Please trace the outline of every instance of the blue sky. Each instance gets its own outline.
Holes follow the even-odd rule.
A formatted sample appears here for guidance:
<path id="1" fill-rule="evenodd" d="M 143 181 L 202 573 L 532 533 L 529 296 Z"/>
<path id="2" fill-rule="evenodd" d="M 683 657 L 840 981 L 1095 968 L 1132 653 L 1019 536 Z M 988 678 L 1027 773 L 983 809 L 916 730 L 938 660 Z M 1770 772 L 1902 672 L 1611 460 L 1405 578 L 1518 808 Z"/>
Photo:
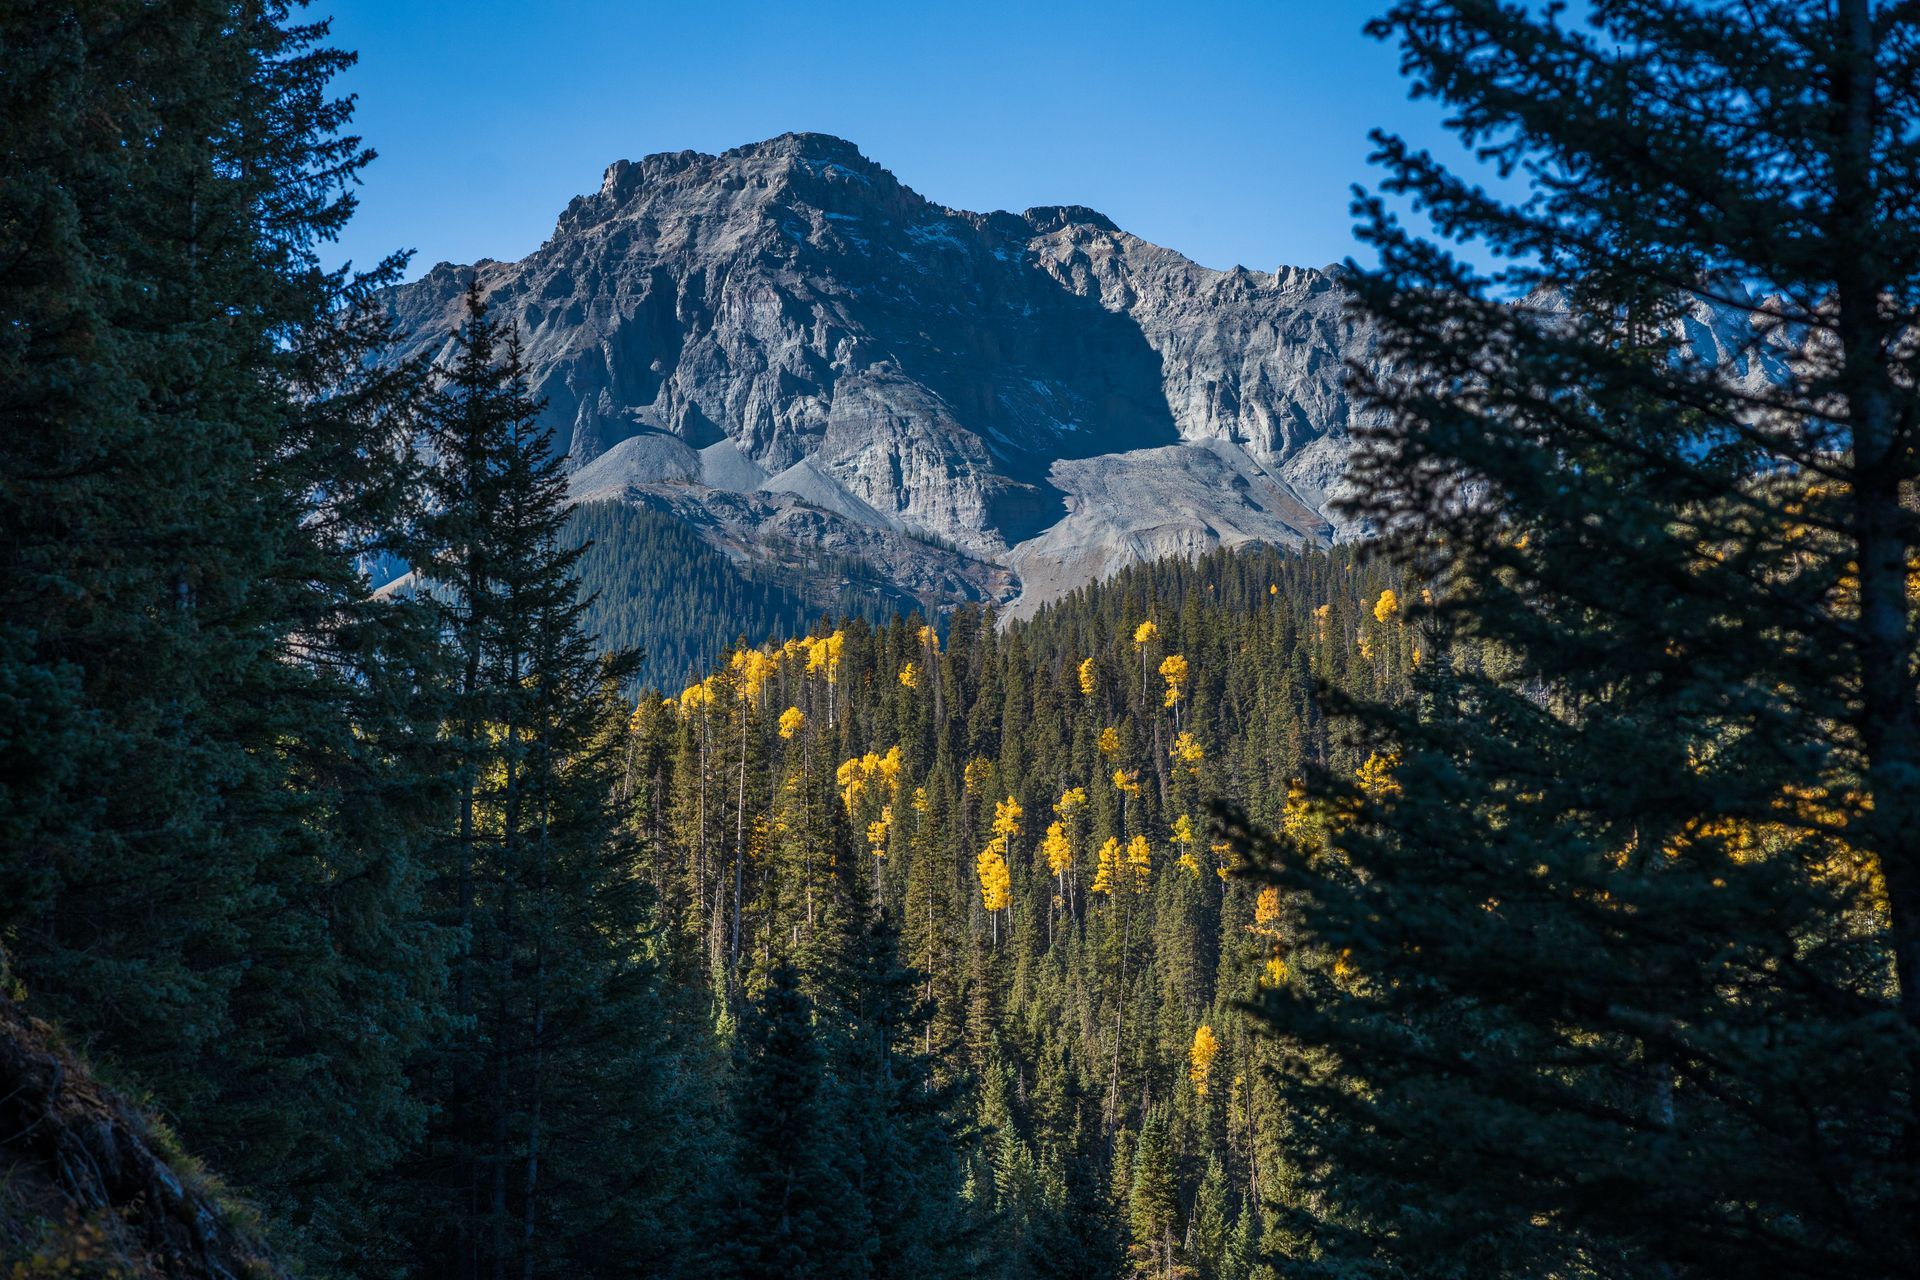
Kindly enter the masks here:
<path id="1" fill-rule="evenodd" d="M 337 251 L 364 265 L 392 248 L 413 248 L 415 276 L 440 260 L 518 259 L 543 241 L 571 196 L 596 189 L 608 163 L 666 150 L 716 151 L 793 129 L 842 135 L 930 200 L 977 211 L 1072 202 L 1099 209 L 1125 228 L 1211 266 L 1323 265 L 1352 251 L 1349 184 L 1369 180 L 1367 129 L 1380 124 L 1430 144 L 1441 137 L 1435 108 L 1409 102 L 1394 48 L 1366 38 L 1360 28 L 1387 0 L 1191 0 L 1187 3 L 852 3 L 706 2 L 318 0 L 310 13 L 333 16 L 334 43 L 359 51 L 361 62 L 338 86 L 359 96 L 356 128 L 381 155 L 365 176 L 360 211 Z"/>

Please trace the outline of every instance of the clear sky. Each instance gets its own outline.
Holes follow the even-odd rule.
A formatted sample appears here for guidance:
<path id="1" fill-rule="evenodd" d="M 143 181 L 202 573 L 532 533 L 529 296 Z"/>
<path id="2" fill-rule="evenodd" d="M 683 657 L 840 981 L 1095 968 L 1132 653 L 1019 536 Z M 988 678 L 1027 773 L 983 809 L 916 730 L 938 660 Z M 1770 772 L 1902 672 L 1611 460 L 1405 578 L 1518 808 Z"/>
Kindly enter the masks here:
<path id="1" fill-rule="evenodd" d="M 666 150 L 716 151 L 798 129 L 841 135 L 935 203 L 978 211 L 1071 203 L 1095 207 L 1126 229 L 1212 266 L 1325 265 L 1352 252 L 1349 185 L 1369 180 L 1367 129 L 1380 124 L 1430 144 L 1441 138 L 1433 105 L 1409 103 L 1393 47 L 1365 38 L 1360 28 L 1387 0 L 1164 0 L 1160 3 L 924 2 L 662 0 L 317 0 L 310 14 L 333 16 L 334 44 L 359 51 L 360 63 L 338 86 L 359 96 L 356 128 L 378 152 L 339 254 L 366 265 L 391 248 L 415 249 L 412 275 L 442 260 L 517 259 L 542 243 L 569 198 L 596 189 L 608 163 Z"/>

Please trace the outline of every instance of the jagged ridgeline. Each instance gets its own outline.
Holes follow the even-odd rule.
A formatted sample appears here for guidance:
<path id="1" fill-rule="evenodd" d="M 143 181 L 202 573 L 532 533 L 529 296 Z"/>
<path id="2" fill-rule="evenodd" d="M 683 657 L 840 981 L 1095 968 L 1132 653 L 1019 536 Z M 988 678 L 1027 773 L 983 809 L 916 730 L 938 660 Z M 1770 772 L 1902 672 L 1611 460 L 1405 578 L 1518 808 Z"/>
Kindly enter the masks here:
<path id="1" fill-rule="evenodd" d="M 969 1184 L 994 1212 L 1010 1274 L 1117 1274 L 1120 1255 L 1237 1276 L 1265 1233 L 1257 1203 L 1284 1204 L 1290 1179 L 1259 1042 L 1237 1009 L 1281 963 L 1266 933 L 1276 904 L 1233 876 L 1205 823 L 1210 800 L 1231 798 L 1275 826 L 1287 820 L 1290 783 L 1310 759 L 1363 772 L 1365 753 L 1336 739 L 1317 705 L 1316 682 L 1391 697 L 1421 658 L 1417 635 L 1403 622 L 1392 568 L 1351 548 L 1302 554 L 1266 548 L 1136 566 L 1003 629 L 986 612 L 963 608 L 940 635 L 915 617 L 840 627 L 724 655 L 696 682 L 638 700 L 623 789 L 685 980 L 755 993 L 787 962 L 806 968 L 849 873 L 874 885 L 933 1014 L 918 1039 L 944 1081 L 972 1082 L 962 1106 L 983 1137 L 969 1148 Z"/>

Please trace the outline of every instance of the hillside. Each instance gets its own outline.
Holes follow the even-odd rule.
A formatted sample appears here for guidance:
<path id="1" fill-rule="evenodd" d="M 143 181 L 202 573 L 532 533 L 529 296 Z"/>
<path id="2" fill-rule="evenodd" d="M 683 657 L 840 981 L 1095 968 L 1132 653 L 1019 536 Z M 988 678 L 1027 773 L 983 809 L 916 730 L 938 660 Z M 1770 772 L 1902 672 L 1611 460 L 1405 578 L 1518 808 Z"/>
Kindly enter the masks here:
<path id="1" fill-rule="evenodd" d="M 111 1277 L 115 1280 L 272 1280 L 285 1274 L 247 1219 L 195 1163 L 181 1155 L 165 1131 L 124 1097 L 99 1083 L 47 1024 L 30 1016 L 16 999 L 0 996 L 0 1260 L 12 1264 L 9 1277 Z"/>

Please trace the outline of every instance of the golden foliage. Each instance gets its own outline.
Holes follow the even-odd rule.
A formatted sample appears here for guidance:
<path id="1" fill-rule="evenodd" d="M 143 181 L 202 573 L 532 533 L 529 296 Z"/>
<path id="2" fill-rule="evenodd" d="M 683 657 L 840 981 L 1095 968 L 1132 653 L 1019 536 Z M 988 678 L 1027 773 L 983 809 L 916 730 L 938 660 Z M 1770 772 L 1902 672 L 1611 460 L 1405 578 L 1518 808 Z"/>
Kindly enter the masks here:
<path id="1" fill-rule="evenodd" d="M 1197 1095 L 1206 1096 L 1213 1064 L 1220 1050 L 1219 1041 L 1210 1026 L 1203 1023 L 1196 1030 L 1189 1052 L 1190 1070 L 1189 1075 Z"/>
<path id="2" fill-rule="evenodd" d="M 1127 864 L 1139 880 L 1144 881 L 1149 877 L 1151 869 L 1151 857 L 1150 844 L 1144 835 L 1135 835 L 1127 846 Z"/>
<path id="3" fill-rule="evenodd" d="M 791 739 L 805 724 L 805 715 L 795 706 L 790 706 L 779 716 L 778 727 L 779 736 L 783 739 Z"/>
<path id="4" fill-rule="evenodd" d="M 883 755 L 872 752 L 845 760 L 835 772 L 847 813 L 851 816 L 858 810 L 870 786 L 876 782 L 891 792 L 899 786 L 904 762 L 901 748 L 896 744 Z"/>
<path id="5" fill-rule="evenodd" d="M 1376 621 L 1383 624 L 1389 623 L 1397 613 L 1400 607 L 1397 595 L 1391 588 L 1386 588 L 1373 606 L 1373 615 Z"/>
<path id="6" fill-rule="evenodd" d="M 1166 707 L 1173 707 L 1183 696 L 1183 688 L 1190 676 L 1190 665 L 1183 655 L 1170 654 L 1159 665 L 1159 672 L 1165 681 L 1166 687 L 1163 703 Z"/>
<path id="7" fill-rule="evenodd" d="M 898 676 L 900 684 L 909 689 L 918 689 L 921 681 L 921 674 L 920 669 L 916 663 L 909 661 L 901 669 Z"/>
<path id="8" fill-rule="evenodd" d="M 1107 726 L 1101 730 L 1097 740 L 1097 746 L 1100 753 L 1111 758 L 1118 755 L 1120 748 L 1120 743 L 1117 728 L 1113 726 Z"/>
<path id="9" fill-rule="evenodd" d="M 1369 799 L 1380 799 L 1397 795 L 1402 791 L 1400 785 L 1393 775 L 1393 770 L 1397 767 L 1398 757 L 1396 753 L 1390 752 L 1384 755 L 1374 752 L 1356 769 L 1356 776 L 1361 792 Z"/>
<path id="10" fill-rule="evenodd" d="M 1159 630 L 1153 620 L 1149 619 L 1137 625 L 1133 635 L 1133 641 L 1136 646 L 1143 647 L 1158 638 Z"/>
<path id="11" fill-rule="evenodd" d="M 1004 838 L 997 838 L 978 856 L 977 867 L 984 907 L 989 912 L 1005 909 L 1010 903 L 1010 874 L 1004 855 Z"/>
<path id="12" fill-rule="evenodd" d="M 1092 696 L 1096 691 L 1097 670 L 1094 657 L 1089 656 L 1080 663 L 1077 670 L 1078 684 L 1084 696 Z"/>
<path id="13" fill-rule="evenodd" d="M 1191 731 L 1184 730 L 1176 735 L 1170 747 L 1170 756 L 1177 762 L 1188 767 L 1189 771 L 1197 777 L 1199 772 L 1198 766 L 1205 758 L 1205 751 Z"/>
<path id="14" fill-rule="evenodd" d="M 1098 850 L 1096 874 L 1089 891 L 1096 894 L 1111 894 L 1121 859 L 1121 846 L 1117 837 L 1109 837 Z"/>
<path id="15" fill-rule="evenodd" d="M 1063 875 L 1072 865 L 1072 855 L 1071 842 L 1062 821 L 1054 821 L 1049 826 L 1041 842 L 1040 849 L 1048 864 L 1050 870 L 1057 876 Z"/>

